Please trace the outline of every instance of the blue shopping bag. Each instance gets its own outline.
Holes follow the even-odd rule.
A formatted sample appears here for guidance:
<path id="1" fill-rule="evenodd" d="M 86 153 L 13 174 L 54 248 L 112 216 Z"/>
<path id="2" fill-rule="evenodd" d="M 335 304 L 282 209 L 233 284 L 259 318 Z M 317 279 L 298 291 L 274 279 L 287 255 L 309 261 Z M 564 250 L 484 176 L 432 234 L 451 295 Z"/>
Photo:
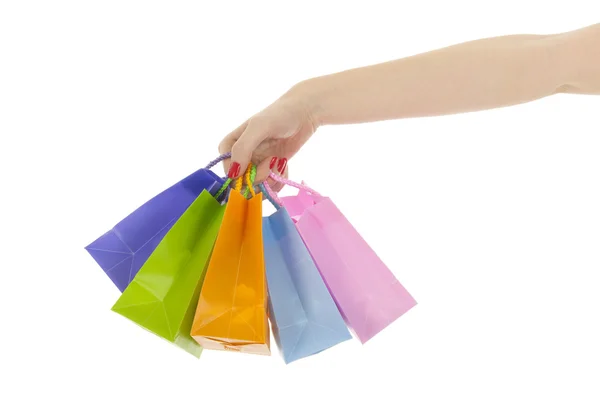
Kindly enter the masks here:
<path id="1" fill-rule="evenodd" d="M 303 242 L 288 212 L 272 202 L 278 210 L 270 216 L 263 218 L 263 241 L 269 299 L 269 316 L 276 342 L 286 363 L 316 354 L 346 340 L 351 339 L 351 335 L 310 254 Z M 261 183 L 260 188 L 267 198 L 271 199 L 264 187 Z"/>

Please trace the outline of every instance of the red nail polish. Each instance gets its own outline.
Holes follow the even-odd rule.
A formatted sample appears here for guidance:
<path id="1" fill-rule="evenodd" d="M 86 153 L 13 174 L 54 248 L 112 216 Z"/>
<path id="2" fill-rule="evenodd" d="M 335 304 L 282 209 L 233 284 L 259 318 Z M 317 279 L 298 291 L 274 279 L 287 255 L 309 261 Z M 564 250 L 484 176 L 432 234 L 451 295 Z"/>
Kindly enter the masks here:
<path id="1" fill-rule="evenodd" d="M 270 167 L 268 167 L 272 170 L 276 163 L 277 159 L 277 157 L 273 157 L 270 162 Z"/>
<path id="2" fill-rule="evenodd" d="M 282 158 L 284 159 L 280 159 L 278 163 L 278 170 L 280 174 L 283 174 L 287 165 L 287 158 Z"/>
<path id="3" fill-rule="evenodd" d="M 229 170 L 228 174 L 228 178 L 232 179 L 238 176 L 240 169 L 240 164 L 236 162 L 233 162 L 230 167 Z"/>

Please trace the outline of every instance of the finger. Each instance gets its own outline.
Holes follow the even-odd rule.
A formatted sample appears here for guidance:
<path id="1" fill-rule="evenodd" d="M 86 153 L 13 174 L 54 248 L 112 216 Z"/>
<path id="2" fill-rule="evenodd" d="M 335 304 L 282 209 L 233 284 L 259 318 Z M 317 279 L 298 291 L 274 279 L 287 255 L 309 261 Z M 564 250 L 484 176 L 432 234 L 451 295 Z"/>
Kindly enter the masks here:
<path id="1" fill-rule="evenodd" d="M 279 159 L 281 159 L 276 156 L 269 156 L 263 158 L 261 162 L 259 162 L 257 168 L 257 172 L 255 182 L 260 183 L 266 180 L 271 172 L 277 172 L 277 168 Z M 254 160 L 251 162 L 255 162 Z"/>
<path id="2" fill-rule="evenodd" d="M 281 174 L 286 168 L 287 162 L 287 158 L 283 155 L 281 143 L 278 139 L 266 139 L 255 149 L 252 157 L 251 162 L 257 165 L 257 172 L 256 181 L 261 182 L 268 178 L 269 172 L 273 172 Z"/>
<path id="3" fill-rule="evenodd" d="M 229 178 L 235 178 L 245 171 L 252 157 L 254 151 L 268 136 L 268 126 L 263 122 L 250 120 L 245 129 L 231 147 L 231 165 L 228 174 Z"/>
<path id="4" fill-rule="evenodd" d="M 270 168 L 271 162 L 271 160 L 276 157 L 272 157 L 268 159 L 264 159 L 261 163 L 259 163 L 257 167 L 257 171 L 255 181 L 258 184 L 264 181 L 268 176 L 271 170 Z"/>
<path id="5" fill-rule="evenodd" d="M 269 177 L 267 181 L 269 185 L 272 189 L 274 191 L 277 193 L 282 190 L 285 185 L 284 184 L 274 180 L 273 179 Z M 275 173 L 287 179 L 288 177 L 288 172 L 289 168 L 285 168 L 283 175 L 279 174 L 276 171 Z"/>
<path id="6" fill-rule="evenodd" d="M 231 152 L 233 146 L 245 130 L 248 124 L 248 121 L 246 121 L 238 127 L 223 138 L 218 147 L 219 154 L 223 154 Z M 223 161 L 223 166 L 225 174 L 227 174 L 229 170 L 231 162 L 230 158 Z"/>

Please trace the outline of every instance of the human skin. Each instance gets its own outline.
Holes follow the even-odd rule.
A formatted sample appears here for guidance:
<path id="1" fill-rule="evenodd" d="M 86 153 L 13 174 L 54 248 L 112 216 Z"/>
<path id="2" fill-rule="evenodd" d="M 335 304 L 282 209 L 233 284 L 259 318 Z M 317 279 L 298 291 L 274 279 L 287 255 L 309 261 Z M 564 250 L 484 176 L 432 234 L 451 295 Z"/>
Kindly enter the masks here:
<path id="1" fill-rule="evenodd" d="M 230 177 L 242 175 L 250 161 L 258 165 L 257 182 L 264 180 L 272 169 L 287 175 L 287 162 L 321 126 L 358 123 L 472 112 L 526 103 L 559 93 L 600 95 L 600 23 L 577 30 L 549 35 L 514 35 L 486 38 L 463 43 L 400 59 L 314 78 L 298 83 L 274 102 L 250 118 L 223 139 L 219 147 L 221 153 L 232 151 L 232 157 L 224 166 Z"/>

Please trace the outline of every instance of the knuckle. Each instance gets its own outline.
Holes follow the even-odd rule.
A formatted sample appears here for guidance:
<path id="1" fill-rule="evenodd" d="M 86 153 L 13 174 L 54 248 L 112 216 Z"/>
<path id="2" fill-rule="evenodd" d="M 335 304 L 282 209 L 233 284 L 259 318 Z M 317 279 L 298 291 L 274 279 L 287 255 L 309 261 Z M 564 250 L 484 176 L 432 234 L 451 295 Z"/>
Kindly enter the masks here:
<path id="1" fill-rule="evenodd" d="M 271 127 L 273 123 L 272 119 L 268 116 L 260 114 L 258 114 L 254 116 L 249 120 L 249 127 L 250 127 L 254 130 L 265 132 L 267 132 Z"/>
<path id="2" fill-rule="evenodd" d="M 223 154 L 228 152 L 231 150 L 231 146 L 229 142 L 226 140 L 222 140 L 219 144 L 218 146 L 218 150 L 220 154 Z"/>
<path id="3" fill-rule="evenodd" d="M 246 145 L 244 141 L 239 141 L 239 140 L 235 142 L 231 148 L 231 152 L 237 154 L 245 154 L 247 151 L 248 146 Z"/>

